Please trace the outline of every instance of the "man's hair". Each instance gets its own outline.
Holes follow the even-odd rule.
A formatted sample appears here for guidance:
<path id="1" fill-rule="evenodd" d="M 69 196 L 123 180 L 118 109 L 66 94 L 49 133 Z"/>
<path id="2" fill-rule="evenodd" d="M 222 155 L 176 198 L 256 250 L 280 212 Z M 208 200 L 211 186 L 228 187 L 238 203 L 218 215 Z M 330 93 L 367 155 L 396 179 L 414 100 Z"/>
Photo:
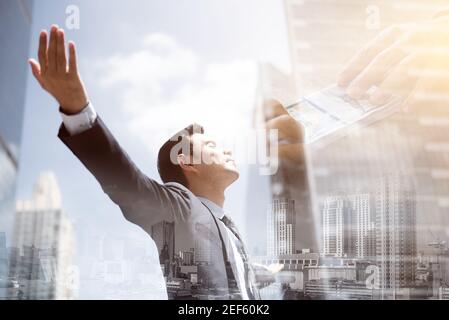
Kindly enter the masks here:
<path id="1" fill-rule="evenodd" d="M 190 150 L 190 156 L 193 155 L 193 146 L 190 138 L 195 133 L 204 134 L 204 128 L 200 125 L 195 123 L 188 126 L 174 135 L 167 141 L 163 144 L 158 153 L 157 168 L 162 181 L 165 183 L 170 182 L 176 182 L 182 184 L 183 186 L 188 187 L 188 183 L 185 175 L 179 164 L 171 159 L 171 152 L 174 147 L 181 143 L 182 144 L 189 143 L 189 146 L 182 145 L 178 152 L 179 155 L 184 150 Z"/>

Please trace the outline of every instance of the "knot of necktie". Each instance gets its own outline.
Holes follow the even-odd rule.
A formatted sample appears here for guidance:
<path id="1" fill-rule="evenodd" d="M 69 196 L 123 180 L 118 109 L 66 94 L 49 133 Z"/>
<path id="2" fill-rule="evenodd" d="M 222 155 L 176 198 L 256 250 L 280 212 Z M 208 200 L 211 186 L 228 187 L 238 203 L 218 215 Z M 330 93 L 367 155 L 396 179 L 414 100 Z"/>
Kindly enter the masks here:
<path id="1" fill-rule="evenodd" d="M 226 215 L 224 215 L 221 219 L 222 222 L 228 227 L 232 227 L 233 225 L 233 223 L 231 219 Z"/>

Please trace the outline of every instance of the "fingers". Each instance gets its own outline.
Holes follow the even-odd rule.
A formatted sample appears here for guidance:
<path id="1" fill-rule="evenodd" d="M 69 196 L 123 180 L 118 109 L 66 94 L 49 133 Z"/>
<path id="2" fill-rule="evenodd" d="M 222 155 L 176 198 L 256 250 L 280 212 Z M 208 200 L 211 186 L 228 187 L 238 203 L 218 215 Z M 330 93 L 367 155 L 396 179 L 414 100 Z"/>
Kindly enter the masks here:
<path id="1" fill-rule="evenodd" d="M 45 74 L 47 69 L 47 62 L 48 64 L 47 57 L 47 32 L 48 31 L 45 30 L 41 31 L 39 41 L 38 58 L 41 70 L 41 74 Z"/>
<path id="2" fill-rule="evenodd" d="M 57 35 L 58 27 L 54 24 L 51 28 L 49 45 L 47 53 L 48 61 L 48 71 L 51 72 L 56 72 L 57 70 Z"/>
<path id="3" fill-rule="evenodd" d="M 67 60 L 65 46 L 65 37 L 64 30 L 57 27 L 57 25 L 52 25 L 50 32 L 50 36 L 49 43 L 47 49 L 47 42 L 48 38 L 46 30 L 43 30 L 40 35 L 39 44 L 38 55 L 39 61 L 41 68 L 41 75 L 45 75 L 48 70 L 53 73 L 57 72 L 66 73 L 67 71 Z"/>
<path id="4" fill-rule="evenodd" d="M 73 41 L 70 41 L 69 44 L 69 73 L 72 74 L 77 74 L 77 67 L 76 50 L 75 45 Z"/>
<path id="5" fill-rule="evenodd" d="M 440 10 L 433 15 L 433 19 L 437 19 L 442 17 L 446 17 L 449 16 L 449 8 L 445 8 L 441 10 Z"/>
<path id="6" fill-rule="evenodd" d="M 57 54 L 56 52 L 57 60 L 57 68 L 58 72 L 65 73 L 67 70 L 67 63 L 65 49 L 65 41 L 64 32 L 62 29 L 58 29 L 57 34 L 57 43 L 56 48 Z"/>
<path id="7" fill-rule="evenodd" d="M 405 112 L 423 114 L 428 115 L 429 110 L 436 110 L 435 114 L 439 114 L 437 110 L 446 110 L 449 102 L 449 83 L 446 79 L 445 83 L 439 79 L 419 79 L 416 85 L 407 99 L 403 104 L 403 108 Z"/>
<path id="8" fill-rule="evenodd" d="M 43 86 L 43 81 L 41 73 L 41 68 L 39 64 L 36 60 L 32 59 L 29 59 L 29 63 L 31 67 L 32 71 L 32 72 L 34 76 L 41 86 Z"/>
<path id="9" fill-rule="evenodd" d="M 64 75 L 68 73 L 67 62 L 67 58 L 65 44 L 65 34 L 63 29 L 59 29 L 57 25 L 52 25 L 49 35 L 46 30 L 42 30 L 39 36 L 38 59 L 29 59 L 29 63 L 33 74 L 36 79 L 43 88 L 48 87 L 48 78 L 54 78 L 55 76 Z M 75 48 L 74 43 L 70 41 L 69 46 L 70 58 L 69 63 L 71 72 L 77 72 Z"/>
<path id="10" fill-rule="evenodd" d="M 278 155 L 280 159 L 296 164 L 297 168 L 306 164 L 306 152 L 303 143 L 295 143 L 293 144 L 280 144 L 278 147 Z"/>
<path id="11" fill-rule="evenodd" d="M 343 87 L 345 87 L 356 78 L 358 74 L 381 52 L 386 48 L 395 42 L 402 33 L 402 28 L 398 26 L 392 26 L 379 34 L 352 58 L 347 65 L 340 74 L 338 78 L 338 84 Z"/>
<path id="12" fill-rule="evenodd" d="M 278 130 L 278 140 L 287 140 L 297 142 L 303 142 L 303 133 L 298 123 L 288 114 L 284 114 L 272 119 L 271 119 L 266 122 L 266 130 Z"/>
<path id="13" fill-rule="evenodd" d="M 419 94 L 423 89 L 422 83 L 418 81 L 412 91 L 404 101 L 401 106 L 401 108 L 404 112 L 409 113 L 418 111 L 417 110 L 417 106 L 419 106 L 420 99 Z"/>
<path id="14" fill-rule="evenodd" d="M 274 99 L 269 99 L 264 101 L 263 105 L 263 109 L 266 121 L 281 115 L 288 114 L 284 107 L 283 106 L 278 100 Z"/>
<path id="15" fill-rule="evenodd" d="M 304 161 L 304 129 L 298 122 L 291 117 L 279 101 L 271 99 L 264 102 L 264 111 L 266 120 L 265 127 L 268 130 L 277 130 L 278 135 L 277 139 L 278 147 L 278 154 L 279 158 L 291 162 L 302 164 Z M 268 141 L 268 147 L 270 147 L 271 141 Z"/>
<path id="16" fill-rule="evenodd" d="M 287 140 L 297 142 L 303 142 L 304 138 L 304 134 L 303 129 L 298 122 L 293 119 L 279 101 L 275 99 L 271 99 L 264 101 L 263 108 L 264 106 L 265 122 L 265 128 L 268 130 L 278 130 L 278 140 Z"/>
<path id="17" fill-rule="evenodd" d="M 347 92 L 349 96 L 355 99 L 361 98 L 371 87 L 371 86 L 379 84 L 398 63 L 405 58 L 407 54 L 403 48 L 399 44 L 389 48 L 378 54 L 370 63 L 353 81 L 348 88 Z"/>
<path id="18" fill-rule="evenodd" d="M 377 105 L 381 105 L 387 102 L 391 95 L 395 95 L 403 97 L 405 99 L 409 95 L 416 83 L 418 78 L 414 71 L 419 67 L 421 59 L 419 55 L 411 55 L 402 61 L 385 79 L 374 92 L 370 97 L 370 103 Z"/>

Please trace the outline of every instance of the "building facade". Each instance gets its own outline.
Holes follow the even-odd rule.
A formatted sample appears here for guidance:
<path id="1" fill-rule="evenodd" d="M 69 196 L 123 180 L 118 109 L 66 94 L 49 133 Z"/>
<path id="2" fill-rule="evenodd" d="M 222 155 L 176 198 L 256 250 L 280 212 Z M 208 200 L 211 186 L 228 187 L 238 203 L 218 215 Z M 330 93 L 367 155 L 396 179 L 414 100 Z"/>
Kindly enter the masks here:
<path id="1" fill-rule="evenodd" d="M 175 223 L 173 222 L 161 221 L 151 226 L 151 236 L 160 252 L 159 253 L 160 264 L 164 266 L 164 275 L 167 276 L 172 274 L 172 269 L 171 267 L 175 257 Z"/>
<path id="2" fill-rule="evenodd" d="M 413 287 L 416 274 L 416 258 L 417 254 L 416 239 L 416 229 L 415 194 L 413 186 L 408 178 L 400 175 L 390 175 L 382 178 L 379 186 L 379 190 L 376 196 L 376 256 L 380 270 L 379 285 L 382 291 L 382 298 L 396 298 L 397 290 Z"/>
<path id="3" fill-rule="evenodd" d="M 371 213 L 370 198 L 370 194 L 354 194 L 352 195 L 341 195 L 329 196 L 325 198 L 322 209 L 322 234 L 323 238 L 322 243 L 323 247 L 321 252 L 323 256 L 346 257 L 363 259 L 372 258 L 375 252 L 375 243 L 374 220 Z"/>
<path id="4" fill-rule="evenodd" d="M 295 210 L 295 201 L 287 199 L 274 199 L 271 206 L 268 211 L 267 216 L 267 252 L 269 256 L 295 254 L 295 241 L 296 226 L 295 219 L 296 215 Z"/>
<path id="5" fill-rule="evenodd" d="M 332 300 L 368 300 L 377 299 L 374 291 L 369 289 L 362 283 L 358 283 L 354 281 L 347 280 L 327 279 L 322 279 L 320 280 L 314 280 L 308 281 L 305 285 L 305 296 L 315 299 Z"/>
<path id="6" fill-rule="evenodd" d="M 74 283 L 70 283 L 73 270 L 74 240 L 72 224 L 62 208 L 60 191 L 54 174 L 50 172 L 43 172 L 34 187 L 33 195 L 30 200 L 17 200 L 13 245 L 14 249 L 10 259 L 10 274 L 17 279 L 20 285 L 20 294 L 19 299 L 74 299 Z"/>
<path id="7" fill-rule="evenodd" d="M 1 112 L 0 123 L 0 232 L 4 237 L 7 247 L 11 247 L 14 222 L 15 192 L 18 169 L 18 153 L 21 144 L 22 128 L 28 67 L 25 62 L 28 56 L 31 22 L 34 0 L 29 0 L 0 1 L 0 20 L 2 24 L 0 31 L 0 38 L 8 41 L 8 49 L 0 51 L 0 84 L 0 108 Z M 7 288 L 17 286 L 16 280 L 9 278 L 4 259 L 2 258 L 0 269 L 0 299 L 8 299 L 10 294 Z M 11 30 L 14 30 L 14 36 L 11 38 Z"/>

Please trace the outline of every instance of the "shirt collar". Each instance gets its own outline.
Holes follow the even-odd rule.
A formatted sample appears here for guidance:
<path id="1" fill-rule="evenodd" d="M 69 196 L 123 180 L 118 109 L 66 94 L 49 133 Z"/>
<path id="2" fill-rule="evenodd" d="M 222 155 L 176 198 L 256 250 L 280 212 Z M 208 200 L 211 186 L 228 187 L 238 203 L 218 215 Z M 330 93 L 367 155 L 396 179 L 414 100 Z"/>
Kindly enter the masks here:
<path id="1" fill-rule="evenodd" d="M 208 198 L 200 197 L 198 195 L 198 199 L 211 210 L 211 211 L 217 218 L 221 219 L 223 218 L 225 214 L 223 208 L 222 208 L 215 203 L 207 199 Z"/>

